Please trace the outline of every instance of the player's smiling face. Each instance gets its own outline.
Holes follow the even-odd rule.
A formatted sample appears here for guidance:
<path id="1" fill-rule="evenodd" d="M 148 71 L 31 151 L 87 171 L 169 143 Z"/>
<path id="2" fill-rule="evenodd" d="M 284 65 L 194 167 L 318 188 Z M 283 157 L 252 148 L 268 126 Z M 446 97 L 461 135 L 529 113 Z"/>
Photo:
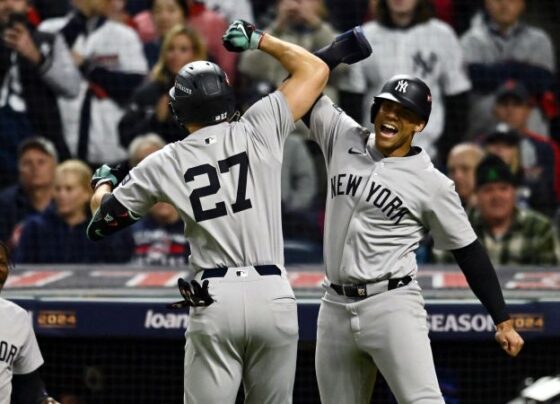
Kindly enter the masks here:
<path id="1" fill-rule="evenodd" d="M 378 150 L 388 157 L 400 157 L 406 155 L 410 148 L 414 134 L 423 130 L 425 123 L 416 113 L 406 108 L 400 104 L 386 99 L 382 103 L 375 118 L 374 124 L 375 128 L 375 145 Z"/>

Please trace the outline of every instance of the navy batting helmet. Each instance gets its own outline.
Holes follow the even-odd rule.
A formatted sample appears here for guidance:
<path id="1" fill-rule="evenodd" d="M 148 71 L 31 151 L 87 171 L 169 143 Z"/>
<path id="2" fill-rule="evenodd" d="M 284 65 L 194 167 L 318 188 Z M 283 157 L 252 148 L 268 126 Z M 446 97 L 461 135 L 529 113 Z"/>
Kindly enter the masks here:
<path id="1" fill-rule="evenodd" d="M 383 100 L 389 100 L 400 104 L 416 113 L 427 123 L 431 112 L 432 98 L 430 89 L 422 80 L 416 77 L 408 75 L 396 75 L 387 81 L 383 86 L 380 93 L 374 98 L 371 108 L 371 113 L 370 118 L 373 123 Z"/>
<path id="2" fill-rule="evenodd" d="M 188 123 L 211 124 L 222 122 L 231 117 L 235 112 L 235 102 L 234 95 L 226 74 L 220 67 L 213 63 L 206 61 L 196 61 L 183 66 L 176 77 L 174 86 L 170 91 L 170 107 L 175 118 L 181 126 Z"/>

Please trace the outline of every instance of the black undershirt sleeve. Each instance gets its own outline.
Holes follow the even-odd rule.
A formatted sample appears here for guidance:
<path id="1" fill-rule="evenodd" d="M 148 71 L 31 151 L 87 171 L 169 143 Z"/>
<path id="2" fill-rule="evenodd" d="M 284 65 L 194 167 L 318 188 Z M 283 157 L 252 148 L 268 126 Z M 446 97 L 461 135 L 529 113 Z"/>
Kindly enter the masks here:
<path id="1" fill-rule="evenodd" d="M 496 325 L 509 319 L 509 315 L 507 311 L 501 288 L 494 268 L 486 251 L 478 239 L 462 249 L 451 250 L 458 264 L 465 276 L 469 285 L 474 293 L 488 311 Z"/>
<path id="2" fill-rule="evenodd" d="M 38 369 L 30 373 L 21 375 L 14 375 L 12 379 L 12 387 L 11 404 L 41 404 L 48 396 L 44 384 L 39 374 Z"/>

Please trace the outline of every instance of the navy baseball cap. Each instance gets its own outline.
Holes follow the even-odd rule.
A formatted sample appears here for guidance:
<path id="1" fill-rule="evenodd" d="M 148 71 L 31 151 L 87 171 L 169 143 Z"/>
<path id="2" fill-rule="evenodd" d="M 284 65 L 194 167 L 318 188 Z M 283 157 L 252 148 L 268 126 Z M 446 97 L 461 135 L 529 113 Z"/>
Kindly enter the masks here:
<path id="1" fill-rule="evenodd" d="M 506 123 L 501 123 L 496 126 L 495 130 L 486 135 L 483 141 L 485 145 L 492 144 L 498 144 L 496 143 L 507 144 L 513 146 L 518 145 L 521 139 L 521 134 L 516 130 L 509 127 Z"/>
<path id="2" fill-rule="evenodd" d="M 529 102 L 530 95 L 525 85 L 519 81 L 515 80 L 508 80 L 499 87 L 496 93 L 496 102 L 500 103 L 509 98 L 514 98 L 523 102 Z"/>

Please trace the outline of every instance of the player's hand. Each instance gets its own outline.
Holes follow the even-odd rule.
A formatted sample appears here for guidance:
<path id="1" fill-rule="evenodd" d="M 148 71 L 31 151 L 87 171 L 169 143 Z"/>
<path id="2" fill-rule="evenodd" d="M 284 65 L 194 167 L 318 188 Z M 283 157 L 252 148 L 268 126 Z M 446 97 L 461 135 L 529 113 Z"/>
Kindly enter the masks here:
<path id="1" fill-rule="evenodd" d="M 222 38 L 224 47 L 231 52 L 242 52 L 249 49 L 258 49 L 261 40 L 264 34 L 261 30 L 257 30 L 255 26 L 243 20 L 235 20 L 228 28 Z"/>
<path id="2" fill-rule="evenodd" d="M 102 184 L 111 184 L 114 189 L 125 177 L 128 173 L 127 167 L 123 164 L 119 164 L 114 167 L 104 164 L 95 171 L 93 175 L 90 183 L 93 190 L 94 190 Z"/>
<path id="3" fill-rule="evenodd" d="M 210 295 L 208 289 L 208 280 L 203 281 L 202 286 L 194 279 L 190 284 L 182 278 L 178 278 L 178 288 L 184 300 L 169 304 L 168 308 L 200 307 L 205 307 L 210 305 L 215 301 Z"/>
<path id="4" fill-rule="evenodd" d="M 509 355 L 513 357 L 517 356 L 524 344 L 524 342 L 520 335 L 517 333 L 513 326 L 513 320 L 509 319 L 497 325 L 497 330 L 495 335 L 495 339 L 506 352 Z"/>

